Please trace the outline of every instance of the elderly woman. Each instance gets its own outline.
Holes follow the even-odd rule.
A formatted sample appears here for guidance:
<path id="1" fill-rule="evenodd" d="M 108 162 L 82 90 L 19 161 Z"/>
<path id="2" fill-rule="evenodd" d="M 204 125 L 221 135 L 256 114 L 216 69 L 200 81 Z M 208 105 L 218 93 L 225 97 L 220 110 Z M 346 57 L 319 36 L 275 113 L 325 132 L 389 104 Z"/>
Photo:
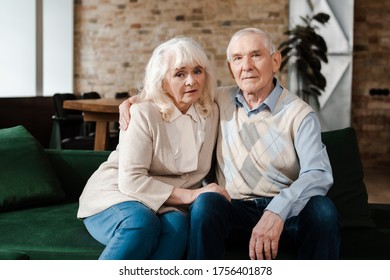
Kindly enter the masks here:
<path id="1" fill-rule="evenodd" d="M 106 246 L 99 259 L 182 259 L 185 253 L 189 227 L 189 218 L 186 208 L 203 192 L 217 192 L 231 200 L 225 189 L 213 183 L 202 187 L 202 181 L 211 167 L 211 159 L 216 138 L 219 119 L 217 107 L 214 101 L 215 79 L 207 56 L 199 44 L 187 37 L 177 37 L 166 42 L 157 47 L 147 65 L 142 92 L 137 103 L 131 107 L 131 119 L 128 130 L 121 132 L 118 147 L 90 178 L 80 198 L 78 218 L 83 219 L 85 226 L 93 237 Z"/>

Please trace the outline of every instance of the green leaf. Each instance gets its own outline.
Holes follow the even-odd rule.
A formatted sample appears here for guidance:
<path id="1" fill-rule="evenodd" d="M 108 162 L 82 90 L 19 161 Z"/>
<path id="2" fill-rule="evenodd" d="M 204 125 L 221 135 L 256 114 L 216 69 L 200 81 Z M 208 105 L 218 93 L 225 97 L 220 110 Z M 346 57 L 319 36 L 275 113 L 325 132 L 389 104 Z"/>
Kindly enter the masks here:
<path id="1" fill-rule="evenodd" d="M 311 95 L 311 91 L 306 89 L 303 89 L 301 92 L 306 95 L 310 96 Z"/>
<path id="2" fill-rule="evenodd" d="M 289 57 L 285 57 L 287 58 L 283 59 L 280 67 L 280 71 L 282 71 L 285 67 L 287 64 L 289 60 Z"/>
<path id="3" fill-rule="evenodd" d="M 314 14 L 313 19 L 322 24 L 324 24 L 329 21 L 330 17 L 328 14 L 324 13 L 319 13 L 315 15 Z"/>
<path id="4" fill-rule="evenodd" d="M 295 47 L 295 49 L 297 53 L 298 54 L 304 58 L 307 56 L 305 55 L 312 52 L 311 46 L 308 41 L 304 41 L 304 40 L 299 43 L 301 44 L 297 44 Z"/>
<path id="5" fill-rule="evenodd" d="M 324 90 L 326 86 L 327 82 L 326 83 L 326 78 L 322 75 L 320 71 L 318 71 L 314 70 L 313 76 L 314 80 L 313 79 L 313 84 L 317 86 L 319 89 Z"/>
<path id="6" fill-rule="evenodd" d="M 310 20 L 309 16 L 303 17 L 304 16 L 300 16 L 301 20 L 307 25 L 310 25 L 311 19 Z"/>
<path id="7" fill-rule="evenodd" d="M 304 57 L 311 69 L 319 71 L 321 70 L 321 63 L 319 59 L 311 53 L 306 53 Z"/>
<path id="8" fill-rule="evenodd" d="M 323 51 L 318 49 L 314 49 L 313 51 L 315 54 L 315 55 L 319 57 L 323 62 L 328 63 L 328 59 L 326 54 L 327 53 Z"/>
<path id="9" fill-rule="evenodd" d="M 285 57 L 289 57 L 290 56 L 289 54 L 292 49 L 291 47 L 286 47 L 280 51 L 283 58 Z"/>
<path id="10" fill-rule="evenodd" d="M 313 96 L 319 107 L 318 98 L 326 86 L 326 79 L 321 72 L 321 62 L 328 63 L 327 50 L 328 52 L 327 45 L 323 37 L 316 33 L 319 27 L 315 25 L 311 25 L 313 21 L 315 21 L 323 25 L 330 20 L 330 16 L 325 13 L 318 13 L 313 16 L 308 15 L 300 17 L 303 23 L 302 25 L 297 25 L 283 33 L 290 37 L 280 44 L 279 49 L 281 50 L 282 58 L 281 69 L 285 68 L 292 57 L 296 58 L 293 64 L 297 71 L 298 78 L 301 82 L 298 91 L 301 96 Z"/>
<path id="11" fill-rule="evenodd" d="M 324 52 L 327 52 L 327 45 L 325 41 L 322 36 L 319 35 L 315 33 L 313 35 L 313 46 L 314 44 L 317 48 L 318 49 Z"/>
<path id="12" fill-rule="evenodd" d="M 299 57 L 296 61 L 297 68 L 302 75 L 303 73 L 303 76 L 306 76 L 307 71 L 308 67 L 308 65 L 306 61 Z"/>
<path id="13" fill-rule="evenodd" d="M 312 85 L 310 85 L 309 88 L 310 92 L 314 95 L 319 96 L 322 94 L 320 90 L 316 87 Z"/>
<path id="14" fill-rule="evenodd" d="M 281 48 L 289 46 L 294 44 L 298 39 L 297 37 L 292 37 L 292 38 L 287 40 L 283 42 L 279 45 L 279 49 L 281 49 Z"/>

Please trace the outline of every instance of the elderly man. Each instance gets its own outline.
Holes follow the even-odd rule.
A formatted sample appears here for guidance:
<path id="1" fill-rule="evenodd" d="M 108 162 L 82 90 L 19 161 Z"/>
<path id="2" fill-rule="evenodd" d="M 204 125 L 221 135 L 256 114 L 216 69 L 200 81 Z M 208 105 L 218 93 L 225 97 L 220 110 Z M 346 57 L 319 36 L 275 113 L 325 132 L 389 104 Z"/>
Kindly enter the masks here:
<path id="1" fill-rule="evenodd" d="M 188 259 L 224 259 L 225 240 L 238 229 L 240 236 L 248 241 L 250 259 L 276 259 L 280 243 L 298 247 L 299 259 L 337 259 L 339 255 L 340 236 L 338 214 L 333 202 L 325 196 L 333 182 L 332 172 L 326 149 L 321 140 L 321 127 L 318 119 L 310 106 L 281 86 L 275 77 L 281 63 L 281 54 L 276 49 L 269 34 L 256 28 L 246 28 L 235 33 L 232 37 L 227 49 L 227 59 L 230 72 L 237 86 L 219 88 L 216 98 L 220 114 L 220 127 L 216 149 L 217 157 L 216 177 L 218 184 L 225 187 L 232 199 L 230 202 L 223 196 L 213 193 L 203 193 L 190 207 L 190 232 L 188 250 Z M 121 109 L 121 127 L 127 127 L 129 102 L 124 102 Z"/>

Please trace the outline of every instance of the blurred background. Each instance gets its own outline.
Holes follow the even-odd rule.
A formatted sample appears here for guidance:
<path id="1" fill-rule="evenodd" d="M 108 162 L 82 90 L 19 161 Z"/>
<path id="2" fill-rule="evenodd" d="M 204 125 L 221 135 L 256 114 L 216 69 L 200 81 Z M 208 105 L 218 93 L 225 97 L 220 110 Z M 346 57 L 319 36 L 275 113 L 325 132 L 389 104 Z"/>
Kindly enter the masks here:
<path id="1" fill-rule="evenodd" d="M 117 93 L 124 92 L 130 95 L 136 94 L 142 80 L 145 66 L 154 48 L 160 43 L 177 35 L 185 35 L 193 37 L 205 48 L 215 68 L 219 85 L 229 85 L 234 83 L 227 70 L 226 63 L 226 47 L 232 34 L 239 29 L 252 26 L 265 30 L 273 34 L 276 46 L 287 39 L 284 32 L 299 22 L 301 16 L 314 12 L 326 12 L 332 17 L 321 31 L 329 48 L 329 64 L 324 66 L 328 85 L 321 98 L 322 113 L 327 115 L 323 129 L 328 130 L 351 126 L 357 131 L 360 151 L 367 178 L 367 185 L 379 184 L 382 191 L 369 199 L 390 199 L 386 192 L 390 186 L 387 171 L 390 166 L 390 55 L 390 0 L 346 0 L 342 1 L 320 0 L 219 0 L 214 1 L 204 0 L 191 1 L 167 0 L 0 0 L 0 128 L 23 124 L 45 147 L 49 146 L 54 108 L 52 96 L 56 93 L 73 93 L 78 96 L 88 92 L 97 92 L 103 98 L 114 98 Z M 278 77 L 286 87 L 292 87 L 289 70 L 285 69 Z"/>

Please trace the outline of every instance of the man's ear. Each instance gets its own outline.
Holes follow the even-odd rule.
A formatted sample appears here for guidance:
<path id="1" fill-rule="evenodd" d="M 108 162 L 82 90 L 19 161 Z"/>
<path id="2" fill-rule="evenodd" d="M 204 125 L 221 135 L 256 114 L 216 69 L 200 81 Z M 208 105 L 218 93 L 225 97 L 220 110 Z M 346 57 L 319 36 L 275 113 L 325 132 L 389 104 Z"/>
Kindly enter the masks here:
<path id="1" fill-rule="evenodd" d="M 235 79 L 234 75 L 231 69 L 231 65 L 229 61 L 227 61 L 227 65 L 231 76 L 235 81 Z"/>
<path id="2" fill-rule="evenodd" d="M 271 59 L 272 57 L 272 61 L 273 73 L 275 74 L 277 73 L 281 65 L 282 57 L 281 53 L 279 52 L 281 51 L 274 51 L 276 52 L 272 55 Z"/>

